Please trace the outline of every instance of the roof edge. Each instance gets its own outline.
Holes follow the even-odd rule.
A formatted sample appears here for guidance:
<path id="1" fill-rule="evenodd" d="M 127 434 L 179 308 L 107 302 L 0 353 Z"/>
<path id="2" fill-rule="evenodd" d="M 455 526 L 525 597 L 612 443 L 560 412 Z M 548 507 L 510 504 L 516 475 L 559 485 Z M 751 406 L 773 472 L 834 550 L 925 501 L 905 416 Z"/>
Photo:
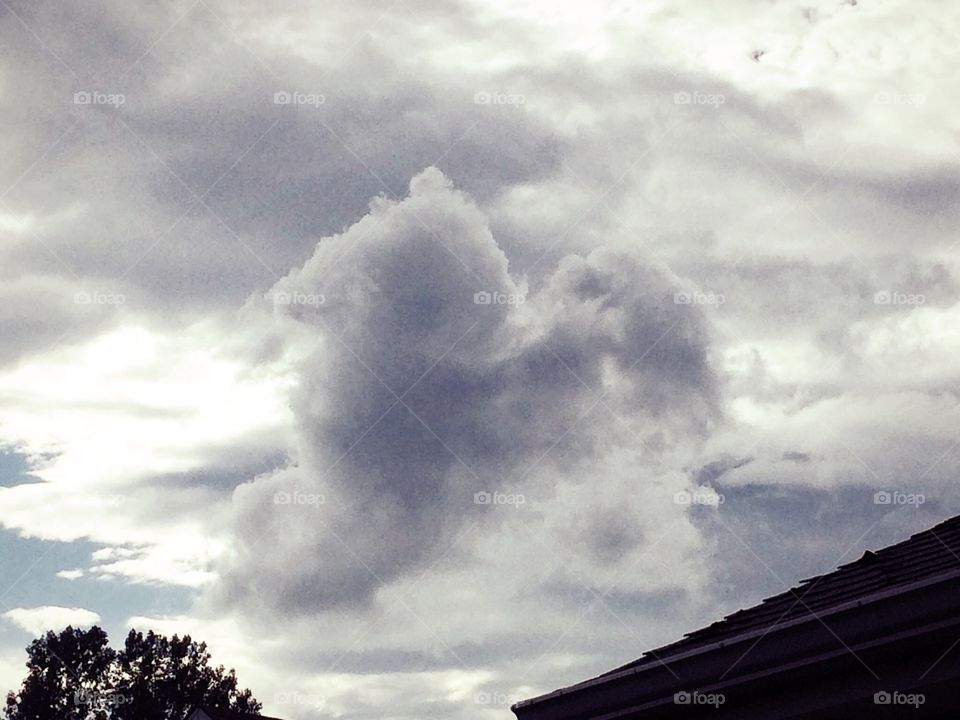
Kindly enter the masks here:
<path id="1" fill-rule="evenodd" d="M 960 569 L 955 569 L 911 583 L 879 591 L 835 606 L 818 612 L 813 616 L 802 616 L 772 626 L 779 632 L 834 614 L 941 583 L 960 578 Z M 647 671 L 654 666 L 666 665 L 666 661 L 653 657 L 643 664 L 613 670 L 586 680 L 531 698 L 517 702 L 511 708 L 523 708 L 592 687 L 605 684 Z M 669 656 L 670 661 L 685 659 L 701 655 L 742 642 L 751 640 L 758 636 L 768 635 L 773 631 L 768 627 L 755 629 L 732 637 Z"/>

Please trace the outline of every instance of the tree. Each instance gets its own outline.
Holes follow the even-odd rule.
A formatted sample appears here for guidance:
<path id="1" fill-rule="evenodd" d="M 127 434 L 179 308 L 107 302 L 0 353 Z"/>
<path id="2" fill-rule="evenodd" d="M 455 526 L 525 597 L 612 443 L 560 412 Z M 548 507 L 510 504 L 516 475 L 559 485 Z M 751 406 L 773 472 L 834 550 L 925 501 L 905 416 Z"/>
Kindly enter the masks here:
<path id="1" fill-rule="evenodd" d="M 117 652 L 109 647 L 106 633 L 97 626 L 85 631 L 69 627 L 59 634 L 49 632 L 28 646 L 28 673 L 19 692 L 8 694 L 4 716 L 8 720 L 183 720 L 191 707 L 199 705 L 245 713 L 258 713 L 262 706 L 247 688 L 241 691 L 234 671 L 212 666 L 206 644 L 196 642 L 189 636 L 168 638 L 151 632 L 144 634 L 131 630 L 121 651 Z"/>
<path id="2" fill-rule="evenodd" d="M 194 642 L 188 634 L 181 639 L 176 635 L 169 639 L 149 631 L 147 635 L 131 630 L 126 639 L 125 648 L 117 655 L 116 672 L 113 687 L 117 697 L 123 699 L 122 705 L 117 703 L 113 717 L 119 720 L 183 720 L 190 708 L 200 705 L 246 713 L 256 713 L 263 707 L 253 696 L 249 689 L 240 690 L 234 670 L 225 671 L 223 666 L 214 667 L 210 665 L 210 656 L 206 644 Z"/>
<path id="3" fill-rule="evenodd" d="M 117 654 L 109 647 L 106 633 L 97 626 L 87 631 L 68 627 L 59 634 L 49 631 L 44 636 L 33 641 L 27 649 L 27 662 L 28 674 L 18 694 L 10 693 L 6 699 L 5 717 L 11 720 L 105 720 L 109 717 L 104 708 L 97 708 L 85 701 L 103 692 L 109 683 L 109 675 Z"/>

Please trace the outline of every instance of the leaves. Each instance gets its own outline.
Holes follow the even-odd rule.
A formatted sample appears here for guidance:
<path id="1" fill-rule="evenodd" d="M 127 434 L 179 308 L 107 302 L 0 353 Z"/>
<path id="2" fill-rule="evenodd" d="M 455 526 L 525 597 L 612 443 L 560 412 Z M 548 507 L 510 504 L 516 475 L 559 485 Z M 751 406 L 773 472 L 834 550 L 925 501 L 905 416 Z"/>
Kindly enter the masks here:
<path id="1" fill-rule="evenodd" d="M 195 641 L 188 635 L 169 638 L 150 631 L 146 634 L 131 630 L 121 651 L 110 649 L 106 632 L 95 626 L 87 631 L 68 627 L 58 635 L 51 631 L 28 646 L 28 673 L 18 693 L 8 695 L 4 712 L 5 720 L 183 720 L 192 707 L 202 705 L 246 713 L 258 713 L 262 706 L 249 690 L 239 688 L 235 672 L 210 663 L 210 654 L 205 643 Z"/>

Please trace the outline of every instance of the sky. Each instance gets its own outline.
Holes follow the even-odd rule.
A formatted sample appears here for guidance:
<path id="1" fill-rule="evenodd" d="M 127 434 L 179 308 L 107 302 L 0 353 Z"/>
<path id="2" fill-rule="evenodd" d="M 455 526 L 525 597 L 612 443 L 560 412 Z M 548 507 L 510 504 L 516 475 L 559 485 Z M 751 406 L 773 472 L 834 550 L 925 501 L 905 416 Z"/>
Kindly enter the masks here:
<path id="1" fill-rule="evenodd" d="M 0 0 L 0 571 L 0 691 L 19 686 L 28 642 L 46 629 L 101 624 L 117 644 L 130 628 L 194 635 L 280 718 L 491 720 L 511 717 L 509 704 L 607 671 L 704 624 L 959 513 L 960 339 L 960 174 L 958 5 L 877 0 L 556 3 L 542 0 L 180 1 L 159 2 Z"/>

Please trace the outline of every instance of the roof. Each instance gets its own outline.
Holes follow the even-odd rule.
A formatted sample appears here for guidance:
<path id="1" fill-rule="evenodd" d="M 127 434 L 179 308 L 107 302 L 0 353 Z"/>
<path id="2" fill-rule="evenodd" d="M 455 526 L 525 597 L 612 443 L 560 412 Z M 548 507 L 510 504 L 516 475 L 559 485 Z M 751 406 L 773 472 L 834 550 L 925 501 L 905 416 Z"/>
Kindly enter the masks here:
<path id="1" fill-rule="evenodd" d="M 589 717 L 632 717 L 644 707 L 674 706 L 673 694 L 688 685 L 733 688 L 777 677 L 787 690 L 801 668 L 823 667 L 842 657 L 858 670 L 861 666 L 850 659 L 850 644 L 864 652 L 889 652 L 887 659 L 917 650 L 911 643 L 927 642 L 960 628 L 960 515 L 886 548 L 867 552 L 860 558 L 826 574 L 801 581 L 796 587 L 732 614 L 677 641 L 649 651 L 635 661 L 588 680 L 519 702 L 511 708 L 518 717 L 530 720 L 578 720 Z M 821 620 L 828 615 L 847 639 L 836 649 L 837 634 Z M 754 687 L 745 695 L 756 699 L 771 691 Z M 745 644 L 753 660 L 743 663 Z M 801 694 L 789 702 L 800 702 L 804 697 L 800 681 Z M 775 702 L 764 717 L 774 717 Z M 960 682 L 960 658 L 955 671 Z"/>
<path id="2" fill-rule="evenodd" d="M 814 617 L 828 610 L 878 593 L 932 578 L 938 575 L 960 569 L 960 514 L 901 542 L 876 551 L 868 551 L 858 560 L 841 566 L 833 572 L 802 580 L 799 585 L 749 608 L 740 610 L 710 625 L 687 634 L 682 639 L 650 651 L 634 661 L 603 675 L 609 675 L 655 660 L 663 660 L 677 654 L 693 651 L 754 631 L 775 627 L 796 619 Z"/>
<path id="3" fill-rule="evenodd" d="M 194 712 L 198 710 L 202 712 L 212 720 L 278 720 L 280 719 L 254 714 L 250 714 L 227 710 L 217 709 L 206 707 L 195 708 L 188 717 L 192 717 Z"/>

